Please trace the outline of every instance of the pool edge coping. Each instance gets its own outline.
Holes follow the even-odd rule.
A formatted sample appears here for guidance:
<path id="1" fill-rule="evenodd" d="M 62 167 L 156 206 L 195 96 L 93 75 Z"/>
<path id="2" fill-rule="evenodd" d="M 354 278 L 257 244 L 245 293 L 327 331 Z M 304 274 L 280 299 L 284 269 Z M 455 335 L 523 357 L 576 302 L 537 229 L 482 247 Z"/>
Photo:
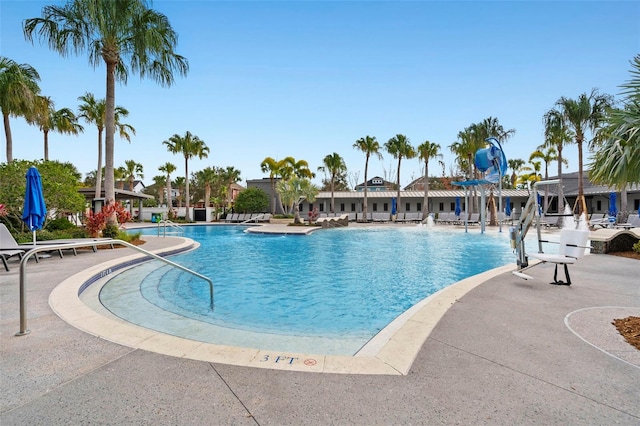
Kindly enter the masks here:
<path id="1" fill-rule="evenodd" d="M 134 349 L 141 349 L 166 355 L 202 361 L 240 366 L 320 373 L 385 375 L 406 375 L 431 332 L 450 307 L 471 290 L 494 277 L 514 269 L 512 265 L 506 265 L 478 274 L 455 283 L 427 297 L 402 314 L 375 336 L 354 356 L 308 354 L 245 348 L 207 343 L 169 335 L 142 327 L 116 318 L 108 318 L 98 313 L 85 304 L 79 297 L 79 290 L 91 278 L 120 264 L 144 257 L 139 253 L 100 263 L 65 279 L 54 288 L 49 297 L 49 305 L 58 316 L 74 327 L 102 339 Z M 194 245 L 194 240 L 179 236 L 182 242 L 152 252 L 160 255 L 182 249 L 186 250 Z"/>

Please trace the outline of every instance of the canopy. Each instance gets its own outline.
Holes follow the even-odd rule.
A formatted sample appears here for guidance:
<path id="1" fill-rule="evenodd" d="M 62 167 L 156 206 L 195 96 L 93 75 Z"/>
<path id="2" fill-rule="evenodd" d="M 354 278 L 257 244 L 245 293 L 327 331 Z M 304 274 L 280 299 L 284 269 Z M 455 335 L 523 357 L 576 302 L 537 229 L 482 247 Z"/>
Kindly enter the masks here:
<path id="1" fill-rule="evenodd" d="M 611 192 L 609 196 L 609 208 L 608 212 L 609 216 L 613 216 L 611 217 L 617 216 L 616 198 L 616 194 L 615 192 Z"/>
<path id="2" fill-rule="evenodd" d="M 511 199 L 508 195 L 505 200 L 505 205 L 506 203 L 505 210 L 505 215 L 507 216 L 511 216 L 512 211 L 511 210 Z"/>
<path id="3" fill-rule="evenodd" d="M 42 228 L 44 224 L 47 212 L 43 194 L 41 178 L 39 171 L 34 167 L 30 167 L 26 174 L 26 186 L 23 209 L 22 219 L 33 233 L 33 238 L 34 246 L 36 240 L 35 231 Z"/>
<path id="4" fill-rule="evenodd" d="M 458 216 L 461 214 L 461 208 L 460 201 L 460 197 L 456 197 L 455 202 L 455 215 Z"/>

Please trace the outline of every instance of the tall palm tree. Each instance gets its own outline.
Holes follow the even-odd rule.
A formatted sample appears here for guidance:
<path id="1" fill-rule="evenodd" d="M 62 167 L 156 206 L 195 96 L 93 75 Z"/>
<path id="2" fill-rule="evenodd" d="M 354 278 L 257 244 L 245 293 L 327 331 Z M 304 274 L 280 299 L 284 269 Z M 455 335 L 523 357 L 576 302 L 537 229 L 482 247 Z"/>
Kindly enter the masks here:
<path id="1" fill-rule="evenodd" d="M 49 151 L 48 136 L 50 131 L 58 132 L 64 134 L 71 134 L 76 135 L 84 131 L 83 127 L 78 123 L 78 119 L 71 109 L 65 108 L 56 111 L 54 101 L 49 97 L 41 96 L 37 96 L 34 103 L 34 107 L 25 117 L 26 121 L 30 124 L 38 126 L 44 137 L 44 160 L 49 161 Z"/>
<path id="2" fill-rule="evenodd" d="M 176 172 L 176 166 L 170 162 L 166 162 L 165 164 L 158 167 L 158 170 L 166 174 L 166 181 L 167 201 L 167 205 L 170 210 L 172 206 L 172 196 L 171 177 L 171 173 Z"/>
<path id="3" fill-rule="evenodd" d="M 13 161 L 12 150 L 12 137 L 9 119 L 10 116 L 23 116 L 31 110 L 36 97 L 39 93 L 40 89 L 37 83 L 41 78 L 34 68 L 27 64 L 19 64 L 8 58 L 0 56 L 0 109 L 2 112 L 6 143 L 6 157 L 9 164 Z"/>
<path id="4" fill-rule="evenodd" d="M 222 177 L 215 168 L 210 167 L 206 167 L 205 169 L 196 172 L 196 179 L 201 186 L 202 184 L 204 191 L 204 206 L 209 207 L 212 189 L 212 187 L 216 184 L 218 180 L 222 180 Z"/>
<path id="5" fill-rule="evenodd" d="M 606 109 L 611 107 L 613 101 L 611 96 L 607 94 L 600 94 L 597 89 L 592 89 L 591 94 L 582 93 L 577 100 L 562 97 L 556 102 L 556 106 L 561 115 L 565 125 L 573 131 L 578 149 L 578 195 L 574 209 L 578 215 L 586 211 L 586 202 L 584 196 L 583 173 L 583 142 L 585 142 L 586 132 L 589 131 L 595 136 L 605 117 Z"/>
<path id="6" fill-rule="evenodd" d="M 196 156 L 200 159 L 207 158 L 210 151 L 206 144 L 198 136 L 192 135 L 188 130 L 183 137 L 175 134 L 170 138 L 162 143 L 167 146 L 168 151 L 174 154 L 182 154 L 185 160 L 185 182 L 186 220 L 190 222 L 189 202 L 190 204 L 189 188 L 188 160 Z"/>
<path id="7" fill-rule="evenodd" d="M 326 155 L 323 160 L 324 166 L 318 167 L 318 171 L 327 172 L 330 176 L 330 184 L 331 192 L 330 211 L 331 213 L 335 213 L 334 196 L 335 183 L 338 176 L 346 172 L 347 168 L 344 160 L 339 154 L 334 152 L 333 154 Z"/>
<path id="8" fill-rule="evenodd" d="M 127 173 L 127 169 L 123 166 L 121 166 L 115 169 L 114 170 L 114 177 L 115 181 L 119 183 L 119 189 L 122 190 L 124 189 L 124 183 L 128 176 Z"/>
<path id="9" fill-rule="evenodd" d="M 171 26 L 166 16 L 148 7 L 149 2 L 145 0 L 70 0 L 63 6 L 44 6 L 41 17 L 24 20 L 24 33 L 27 40 L 32 42 L 34 33 L 52 49 L 64 56 L 86 52 L 90 63 L 94 68 L 104 62 L 106 69 L 105 149 L 105 195 L 107 203 L 115 203 L 114 168 L 115 102 L 115 84 L 116 80 L 126 84 L 130 72 L 138 74 L 142 77 L 150 77 L 163 86 L 171 86 L 174 80 L 173 72 L 177 71 L 181 75 L 186 75 L 188 68 L 188 60 L 174 52 L 177 41 L 177 35 Z M 114 215 L 108 219 L 111 224 L 118 221 Z"/>
<path id="10" fill-rule="evenodd" d="M 96 100 L 92 93 L 87 92 L 85 95 L 78 97 L 78 100 L 83 102 L 79 107 L 79 111 L 78 118 L 83 118 L 87 123 L 96 125 L 98 132 L 98 163 L 95 190 L 95 198 L 101 197 L 102 187 L 103 137 L 103 133 L 105 125 L 105 115 L 106 103 L 105 99 Z M 115 125 L 120 137 L 131 143 L 131 134 L 136 135 L 135 128 L 130 125 L 121 123 L 120 118 L 129 116 L 129 111 L 121 106 L 115 106 Z"/>
<path id="11" fill-rule="evenodd" d="M 125 168 L 125 176 L 129 183 L 129 191 L 134 191 L 134 182 L 136 178 L 144 178 L 143 171 L 143 164 L 138 163 L 134 160 L 126 160 L 124 168 Z"/>
<path id="12" fill-rule="evenodd" d="M 263 173 L 269 173 L 269 177 L 271 186 L 271 190 L 274 198 L 271 203 L 271 212 L 274 216 L 276 212 L 276 198 L 280 199 L 276 191 L 276 186 L 275 179 L 279 178 L 282 172 L 282 168 L 283 166 L 282 162 L 276 160 L 271 157 L 266 157 L 262 162 L 260 166 Z"/>
<path id="13" fill-rule="evenodd" d="M 368 169 L 369 160 L 371 155 L 375 155 L 381 161 L 383 157 L 380 151 L 380 146 L 374 135 L 374 137 L 368 136 L 359 139 L 353 144 L 353 148 L 365 153 L 364 185 L 363 217 L 365 222 L 367 217 L 367 191 Z"/>
<path id="14" fill-rule="evenodd" d="M 394 158 L 398 159 L 397 178 L 397 213 L 401 213 L 401 200 L 400 171 L 402 158 L 410 159 L 415 158 L 416 152 L 406 135 L 398 134 L 392 138 L 385 144 L 385 148 L 389 154 L 391 154 Z"/>
<path id="15" fill-rule="evenodd" d="M 428 206 L 429 177 L 428 167 L 429 160 L 433 158 L 438 158 L 442 159 L 444 157 L 440 152 L 441 147 L 439 144 L 431 142 L 427 140 L 421 144 L 417 147 L 417 151 L 419 159 L 424 161 L 425 167 L 424 181 L 425 179 L 424 190 L 423 215 L 425 220 L 428 216 L 429 211 Z"/>

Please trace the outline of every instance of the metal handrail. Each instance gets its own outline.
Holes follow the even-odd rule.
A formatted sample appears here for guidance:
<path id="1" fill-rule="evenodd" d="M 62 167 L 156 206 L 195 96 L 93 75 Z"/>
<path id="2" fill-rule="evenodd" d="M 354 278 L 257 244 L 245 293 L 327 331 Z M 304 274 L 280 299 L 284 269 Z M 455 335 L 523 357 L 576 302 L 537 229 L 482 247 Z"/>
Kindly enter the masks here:
<path id="1" fill-rule="evenodd" d="M 16 336 L 26 335 L 31 331 L 27 329 L 26 306 L 26 268 L 27 262 L 31 256 L 39 252 L 70 248 L 86 247 L 91 246 L 96 247 L 101 245 L 116 244 L 125 246 L 142 253 L 148 256 L 161 261 L 169 265 L 196 276 L 208 282 L 210 291 L 210 309 L 214 310 L 214 289 L 212 280 L 205 276 L 158 255 L 150 252 L 132 244 L 118 239 L 109 240 L 66 243 L 38 246 L 27 251 L 23 256 L 20 263 L 20 331 L 16 333 Z"/>
<path id="2" fill-rule="evenodd" d="M 240 224 L 244 224 L 252 222 L 258 222 L 258 219 L 264 218 L 265 217 L 267 213 L 263 213 L 257 216 L 253 217 L 252 217 L 243 221 L 244 222 L 240 222 Z"/>
<path id="3" fill-rule="evenodd" d="M 167 224 L 171 227 L 178 230 L 176 231 L 181 235 L 185 234 L 184 233 L 184 229 L 180 226 L 168 219 L 165 219 L 158 222 L 158 227 L 157 236 L 160 236 L 160 225 L 163 224 L 163 237 L 166 237 L 167 233 L 166 231 L 167 225 Z"/>

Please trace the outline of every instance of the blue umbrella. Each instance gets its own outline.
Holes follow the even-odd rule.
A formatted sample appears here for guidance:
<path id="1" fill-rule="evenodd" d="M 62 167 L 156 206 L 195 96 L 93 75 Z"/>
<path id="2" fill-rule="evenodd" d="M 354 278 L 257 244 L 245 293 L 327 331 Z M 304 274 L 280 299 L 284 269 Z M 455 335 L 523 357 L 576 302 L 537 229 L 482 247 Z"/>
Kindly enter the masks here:
<path id="1" fill-rule="evenodd" d="M 458 216 L 459 216 L 461 212 L 460 197 L 456 197 L 455 202 L 455 215 Z"/>
<path id="2" fill-rule="evenodd" d="M 616 194 L 615 192 L 611 192 L 609 198 L 609 208 L 608 212 L 609 216 L 615 217 L 617 215 L 616 198 Z"/>
<path id="3" fill-rule="evenodd" d="M 507 216 L 511 216 L 512 211 L 511 210 L 511 201 L 510 197 L 506 197 L 505 202 L 506 205 L 505 210 L 505 215 Z"/>
<path id="4" fill-rule="evenodd" d="M 537 193 L 537 198 L 538 210 L 539 216 L 542 216 L 542 198 L 540 193 Z"/>
<path id="5" fill-rule="evenodd" d="M 397 208 L 397 204 L 395 196 L 394 198 L 393 196 L 391 200 L 392 202 L 392 207 L 391 214 L 394 215 L 396 214 Z"/>
<path id="6" fill-rule="evenodd" d="M 33 233 L 33 240 L 34 246 L 36 241 L 36 230 L 43 227 L 47 212 L 44 200 L 42 186 L 41 177 L 36 167 L 30 167 L 26 174 L 26 188 L 23 209 L 22 219 Z"/>

